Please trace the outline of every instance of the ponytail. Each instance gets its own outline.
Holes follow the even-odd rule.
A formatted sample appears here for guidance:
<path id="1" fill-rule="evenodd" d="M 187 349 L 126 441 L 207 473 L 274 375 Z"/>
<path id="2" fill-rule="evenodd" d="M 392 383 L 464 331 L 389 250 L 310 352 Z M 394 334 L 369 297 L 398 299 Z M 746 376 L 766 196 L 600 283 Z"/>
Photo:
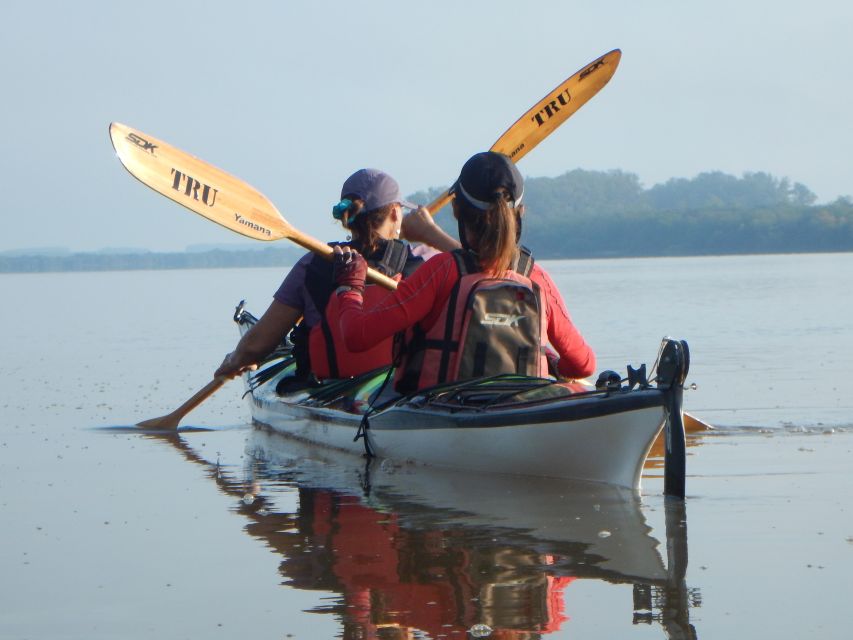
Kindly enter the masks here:
<path id="1" fill-rule="evenodd" d="M 482 270 L 496 276 L 500 276 L 513 268 L 517 261 L 520 224 L 518 208 L 512 206 L 503 191 L 498 191 L 495 199 L 486 210 L 481 210 L 467 203 L 464 198 L 454 198 L 454 205 L 459 221 L 460 240 L 464 246 L 476 253 Z"/>

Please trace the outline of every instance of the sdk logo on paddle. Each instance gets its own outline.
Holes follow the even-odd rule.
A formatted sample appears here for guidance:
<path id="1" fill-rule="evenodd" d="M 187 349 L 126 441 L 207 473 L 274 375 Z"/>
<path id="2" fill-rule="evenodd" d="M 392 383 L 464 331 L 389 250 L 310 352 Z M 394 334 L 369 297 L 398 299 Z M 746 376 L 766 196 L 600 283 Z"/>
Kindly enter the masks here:
<path id="1" fill-rule="evenodd" d="M 154 155 L 154 150 L 158 146 L 142 138 L 134 133 L 129 133 L 126 138 L 129 141 L 143 150 L 148 152 Z"/>

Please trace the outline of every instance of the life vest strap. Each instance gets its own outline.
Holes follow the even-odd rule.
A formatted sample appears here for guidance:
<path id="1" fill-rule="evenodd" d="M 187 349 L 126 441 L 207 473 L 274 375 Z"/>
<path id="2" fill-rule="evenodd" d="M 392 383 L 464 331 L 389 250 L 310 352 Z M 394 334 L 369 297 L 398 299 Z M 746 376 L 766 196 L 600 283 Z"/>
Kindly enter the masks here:
<path id="1" fill-rule="evenodd" d="M 310 339 L 310 348 L 307 339 L 303 360 L 307 363 L 306 370 L 313 369 L 324 378 L 339 378 L 351 371 L 346 362 L 338 360 L 346 354 L 347 350 L 336 335 L 338 327 L 332 328 L 332 323 L 337 322 L 337 317 L 330 320 L 327 309 L 334 290 L 333 271 L 331 265 L 318 255 L 309 264 L 306 274 L 305 287 L 314 305 L 321 315 L 319 326 L 313 330 L 321 335 Z M 419 258 L 414 259 L 407 244 L 399 240 L 393 239 L 385 242 L 381 258 L 376 259 L 378 251 L 367 257 L 370 266 L 390 277 L 394 277 L 413 269 L 423 261 Z M 346 243 L 329 243 L 333 246 Z M 369 285 L 371 289 L 377 285 Z M 336 339 L 339 343 L 336 349 Z"/>

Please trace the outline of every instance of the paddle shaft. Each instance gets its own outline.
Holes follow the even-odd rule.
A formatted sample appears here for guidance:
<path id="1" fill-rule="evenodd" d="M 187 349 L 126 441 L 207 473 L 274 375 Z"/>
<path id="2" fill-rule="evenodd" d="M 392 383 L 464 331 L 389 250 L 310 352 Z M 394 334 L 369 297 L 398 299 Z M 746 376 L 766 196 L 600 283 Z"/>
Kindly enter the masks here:
<path id="1" fill-rule="evenodd" d="M 228 378 L 220 376 L 212 380 L 173 412 L 173 414 L 182 418 L 210 397 L 224 385 Z"/>
<path id="2" fill-rule="evenodd" d="M 171 413 L 158 418 L 142 421 L 136 425 L 143 428 L 158 429 L 177 429 L 178 425 L 183 418 L 194 409 L 210 397 L 224 385 L 228 378 L 224 376 L 215 377 L 215 378 L 186 401 Z"/>

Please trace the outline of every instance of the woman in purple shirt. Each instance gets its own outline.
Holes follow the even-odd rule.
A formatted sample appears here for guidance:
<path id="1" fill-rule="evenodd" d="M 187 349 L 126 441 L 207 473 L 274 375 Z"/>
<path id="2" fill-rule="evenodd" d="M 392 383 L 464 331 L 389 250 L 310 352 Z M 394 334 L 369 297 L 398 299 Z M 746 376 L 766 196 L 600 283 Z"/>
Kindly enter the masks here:
<path id="1" fill-rule="evenodd" d="M 443 247 L 454 241 L 435 225 L 425 209 L 421 208 L 404 220 L 403 208 L 417 208 L 401 198 L 398 183 L 390 176 L 376 169 L 361 169 L 347 179 L 342 188 L 340 201 L 333 208 L 333 215 L 352 233 L 348 244 L 367 257 L 370 264 L 392 277 L 400 273 L 405 278 L 424 261 L 413 254 L 409 246 L 398 239 L 404 226 L 407 237 Z M 310 375 L 312 359 L 308 349 L 310 330 L 325 320 L 326 305 L 335 287 L 331 263 L 309 252 L 293 267 L 274 295 L 272 303 L 256 324 L 241 338 L 234 351 L 228 354 L 215 372 L 215 376 L 233 377 L 252 369 L 279 345 L 291 329 L 298 370 L 297 377 L 306 378 Z M 323 377 L 338 377 L 327 372 Z"/>

